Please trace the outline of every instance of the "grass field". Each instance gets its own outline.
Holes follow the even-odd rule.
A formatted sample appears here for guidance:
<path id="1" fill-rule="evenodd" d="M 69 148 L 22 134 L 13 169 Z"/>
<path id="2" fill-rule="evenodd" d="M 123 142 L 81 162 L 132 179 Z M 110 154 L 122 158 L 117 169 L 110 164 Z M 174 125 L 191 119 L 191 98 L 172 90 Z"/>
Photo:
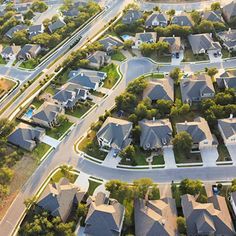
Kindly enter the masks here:
<path id="1" fill-rule="evenodd" d="M 14 87 L 16 83 L 14 81 L 3 78 L 0 78 L 0 98 L 3 96 Z"/>
<path id="2" fill-rule="evenodd" d="M 101 71 L 107 73 L 107 77 L 104 81 L 104 83 L 103 87 L 104 87 L 109 89 L 113 87 L 119 78 L 119 75 L 117 71 L 117 66 L 112 63 L 112 64 L 109 65 L 104 67 Z"/>
<path id="3" fill-rule="evenodd" d="M 111 55 L 111 59 L 117 61 L 123 61 L 127 58 L 119 51 L 117 51 L 117 52 Z"/>
<path id="4" fill-rule="evenodd" d="M 93 195 L 95 189 L 100 185 L 102 184 L 89 179 L 89 186 L 88 193 L 90 196 Z"/>

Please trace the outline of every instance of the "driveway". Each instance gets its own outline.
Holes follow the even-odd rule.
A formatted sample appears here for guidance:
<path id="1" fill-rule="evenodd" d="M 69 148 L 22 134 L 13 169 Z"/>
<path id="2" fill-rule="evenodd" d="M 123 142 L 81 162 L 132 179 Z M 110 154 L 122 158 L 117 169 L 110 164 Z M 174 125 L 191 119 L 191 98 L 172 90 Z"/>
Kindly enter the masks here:
<path id="1" fill-rule="evenodd" d="M 226 145 L 227 149 L 228 149 L 229 153 L 234 165 L 236 164 L 236 144 L 231 144 L 233 145 Z"/>
<path id="2" fill-rule="evenodd" d="M 171 65 L 176 65 L 174 66 L 180 65 L 182 61 L 184 58 L 184 53 L 182 52 L 179 53 L 179 58 L 176 58 L 176 56 L 172 56 L 171 63 Z"/>
<path id="3" fill-rule="evenodd" d="M 88 178 L 89 180 L 89 175 L 85 174 L 87 173 L 80 172 L 80 173 L 74 184 L 77 186 L 78 186 L 85 191 L 87 191 L 89 187 L 89 183 Z"/>
<path id="4" fill-rule="evenodd" d="M 102 165 L 110 167 L 116 168 L 116 167 L 119 163 L 121 159 L 119 156 L 115 157 L 113 157 L 114 153 L 115 153 L 115 149 L 111 149 L 107 155 L 105 159 L 102 164 Z"/>
<path id="5" fill-rule="evenodd" d="M 200 151 L 204 167 L 205 166 L 216 166 L 216 162 L 219 156 L 217 149 L 217 147 L 206 147 L 200 150 Z"/>
<path id="6" fill-rule="evenodd" d="M 55 148 L 60 144 L 60 141 L 53 138 L 47 135 L 44 135 L 41 139 L 40 141 L 46 144 L 47 144 L 52 147 Z"/>
<path id="7" fill-rule="evenodd" d="M 158 185 L 160 193 L 160 198 L 170 197 L 170 198 L 172 197 L 171 184 L 160 184 Z"/>
<path id="8" fill-rule="evenodd" d="M 164 148 L 163 151 L 164 158 L 165 164 L 165 168 L 176 168 L 176 164 L 174 155 L 173 148 L 169 147 L 168 148 Z"/>
<path id="9" fill-rule="evenodd" d="M 215 57 L 213 52 L 209 52 L 208 55 L 211 63 L 220 62 L 222 62 L 222 55 L 219 56 L 218 54 L 217 57 Z"/>

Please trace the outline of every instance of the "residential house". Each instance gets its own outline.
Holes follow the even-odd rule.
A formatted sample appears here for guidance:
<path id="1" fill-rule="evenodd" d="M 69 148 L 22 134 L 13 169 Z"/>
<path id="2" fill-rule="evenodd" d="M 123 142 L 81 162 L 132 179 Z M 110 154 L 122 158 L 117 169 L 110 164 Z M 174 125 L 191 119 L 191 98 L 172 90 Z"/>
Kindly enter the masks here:
<path id="1" fill-rule="evenodd" d="M 54 126 L 58 125 L 58 116 L 59 116 L 64 114 L 64 110 L 61 106 L 54 104 L 46 102 L 33 114 L 32 119 L 33 122 L 43 127 L 50 128 L 54 127 Z"/>
<path id="2" fill-rule="evenodd" d="M 97 139 L 100 147 L 104 147 L 113 148 L 119 150 L 121 150 L 130 144 L 131 140 L 130 136 L 133 124 L 131 122 L 124 120 L 111 117 L 108 117 L 100 129 L 97 133 Z"/>
<path id="3" fill-rule="evenodd" d="M 17 55 L 21 49 L 21 47 L 19 46 L 11 45 L 13 46 L 8 46 L 3 49 L 1 53 L 2 58 L 6 60 L 11 60 L 15 59 Z"/>
<path id="4" fill-rule="evenodd" d="M 220 89 L 230 89 L 228 88 L 235 89 L 236 91 L 236 70 L 228 70 L 230 71 L 226 71 L 223 73 L 217 78 L 216 79 L 217 84 Z"/>
<path id="5" fill-rule="evenodd" d="M 214 195 L 208 199 L 208 203 L 200 203 L 196 201 L 195 197 L 187 194 L 181 197 L 181 203 L 183 211 L 184 216 L 186 219 L 187 231 L 187 235 L 191 236 L 200 235 L 224 235 L 231 236 L 236 235 L 234 228 L 226 202 L 224 197 L 218 195 Z"/>
<path id="6" fill-rule="evenodd" d="M 128 10 L 125 14 L 122 19 L 123 24 L 130 25 L 128 24 L 133 24 L 138 20 L 139 20 L 143 17 L 143 13 L 137 10 Z"/>
<path id="7" fill-rule="evenodd" d="M 158 200 L 149 200 L 147 201 L 143 199 L 135 199 L 134 209 L 135 229 L 135 236 L 150 236 L 154 235 L 161 236 L 175 236 L 179 235 L 177 228 L 177 211 L 176 207 L 175 200 L 171 198 L 165 198 Z"/>
<path id="8" fill-rule="evenodd" d="M 185 13 L 184 13 L 177 15 L 173 16 L 172 21 L 171 19 L 171 24 L 179 25 L 180 26 L 184 26 L 193 27 L 193 22 L 190 15 Z"/>
<path id="9" fill-rule="evenodd" d="M 99 69 L 104 66 L 110 63 L 111 59 L 111 58 L 106 52 L 100 51 L 96 51 L 96 52 L 90 55 L 89 55 L 87 59 L 89 63 L 88 62 L 88 66 L 92 68 Z"/>
<path id="10" fill-rule="evenodd" d="M 230 199 L 229 197 L 230 203 L 231 204 L 234 214 L 235 217 L 236 215 L 236 192 L 231 192 L 230 195 Z"/>
<path id="11" fill-rule="evenodd" d="M 8 30 L 5 34 L 5 36 L 11 39 L 13 38 L 14 33 L 18 32 L 19 31 L 27 29 L 27 26 L 25 25 L 17 25 Z"/>
<path id="12" fill-rule="evenodd" d="M 87 236 L 93 235 L 100 236 L 112 236 L 117 235 L 115 236 L 120 236 L 123 224 L 125 212 L 125 209 L 123 205 L 122 205 L 118 202 L 116 200 L 105 197 L 105 194 L 100 192 L 91 203 L 89 209 L 85 222 L 85 226 L 84 233 Z"/>
<path id="13" fill-rule="evenodd" d="M 236 1 L 234 0 L 228 4 L 225 5 L 225 7 L 224 5 L 222 9 L 223 15 L 227 22 L 229 23 L 233 22 L 236 18 Z"/>
<path id="14" fill-rule="evenodd" d="M 37 145 L 45 134 L 45 130 L 41 128 L 37 127 L 35 127 L 35 128 L 28 125 L 22 124 L 21 123 L 8 137 L 8 142 L 16 146 L 26 150 L 28 151 L 32 151 Z"/>
<path id="15" fill-rule="evenodd" d="M 161 37 L 160 36 L 159 41 L 168 43 L 169 47 L 169 51 L 172 56 L 177 57 L 181 54 L 183 53 L 184 47 L 181 43 L 181 39 L 182 38 L 178 37 L 172 36 L 174 37 Z"/>
<path id="16" fill-rule="evenodd" d="M 33 37 L 38 35 L 44 33 L 44 29 L 45 29 L 43 24 L 38 24 L 40 25 L 34 25 L 30 26 L 28 30 L 29 38 L 32 39 Z"/>
<path id="17" fill-rule="evenodd" d="M 222 14 L 221 11 L 222 10 L 218 10 L 214 11 L 207 11 L 203 12 L 202 17 L 203 20 L 207 20 L 208 21 L 222 23 L 224 24 L 224 20 L 221 14 Z"/>
<path id="18" fill-rule="evenodd" d="M 35 58 L 40 54 L 41 50 L 41 46 L 37 44 L 25 44 L 21 49 L 17 55 L 17 59 L 20 60 L 28 60 L 32 58 Z"/>
<path id="19" fill-rule="evenodd" d="M 224 31 L 217 33 L 218 38 L 222 41 L 224 47 L 229 51 L 236 51 L 236 30 L 234 29 L 230 29 L 226 31 Z"/>
<path id="20" fill-rule="evenodd" d="M 154 101 L 161 100 L 161 99 L 174 101 L 174 84 L 173 79 L 169 77 L 164 77 L 166 78 L 150 81 L 149 82 L 147 86 L 144 90 L 143 93 L 143 99 L 148 98 L 152 101 Z"/>
<path id="21" fill-rule="evenodd" d="M 73 108 L 79 100 L 81 100 L 85 101 L 87 98 L 89 93 L 87 89 L 82 88 L 77 84 L 72 83 L 68 82 L 60 88 L 60 89 L 53 97 L 53 98 L 55 101 L 55 103 L 65 108 L 73 109 Z"/>
<path id="22" fill-rule="evenodd" d="M 18 21 L 22 23 L 24 22 L 24 16 L 23 15 L 19 13 L 19 14 L 14 15 L 13 17 Z"/>
<path id="23" fill-rule="evenodd" d="M 194 102 L 198 102 L 206 98 L 213 98 L 215 94 L 215 92 L 213 84 L 211 78 L 206 74 L 200 74 L 196 75 L 192 75 L 186 78 L 181 79 L 180 84 L 181 93 L 183 102 L 186 103 L 192 104 Z"/>
<path id="24" fill-rule="evenodd" d="M 49 28 L 50 33 L 53 33 L 57 30 L 65 26 L 66 26 L 66 24 L 63 20 L 59 18 L 60 19 L 58 19 L 54 22 L 53 22 L 48 25 L 48 30 Z"/>
<path id="25" fill-rule="evenodd" d="M 30 4 L 26 4 L 22 5 L 23 4 L 13 6 L 16 11 L 17 12 L 23 14 L 27 12 L 31 6 L 31 2 Z"/>
<path id="26" fill-rule="evenodd" d="M 193 52 L 195 54 L 202 54 L 213 53 L 217 53 L 221 52 L 221 48 L 222 48 L 219 42 L 217 42 L 213 41 L 212 36 L 208 33 L 204 33 L 206 34 L 199 34 L 189 35 L 188 38 L 190 44 Z"/>
<path id="27" fill-rule="evenodd" d="M 135 38 L 135 46 L 134 44 L 133 48 L 138 49 L 142 43 L 156 43 L 157 38 L 157 34 L 154 32 L 146 32 L 142 33 L 136 33 Z"/>
<path id="28" fill-rule="evenodd" d="M 61 178 L 59 182 L 57 183 L 50 184 L 48 185 L 37 203 L 37 205 L 45 210 L 49 211 L 51 215 L 56 217 L 59 216 L 63 222 L 67 222 L 66 221 L 72 210 L 73 206 L 79 204 L 82 200 L 86 192 L 81 189 L 77 186 L 72 183 L 71 184 L 67 178 Z"/>
<path id="29" fill-rule="evenodd" d="M 172 127 L 170 122 L 169 119 L 164 119 L 158 120 L 152 119 L 154 120 L 147 120 L 145 119 L 139 122 L 140 129 L 141 127 L 140 146 L 145 150 L 156 150 L 161 149 L 170 145 L 171 145 L 172 135 Z"/>
<path id="30" fill-rule="evenodd" d="M 162 27 L 166 27 L 168 24 L 168 17 L 165 13 L 155 12 L 151 14 L 147 19 L 145 23 L 145 27 L 147 28 L 158 27 L 156 26 Z"/>
<path id="31" fill-rule="evenodd" d="M 214 145 L 215 145 L 214 139 L 212 135 L 209 127 L 207 122 L 204 118 L 200 117 L 196 118 L 195 118 L 193 122 L 190 122 L 186 121 L 182 123 L 177 123 L 176 125 L 177 133 L 183 132 L 183 131 L 188 133 L 192 138 L 193 142 L 193 147 L 192 149 L 200 150 L 206 147 L 210 147 Z"/>
<path id="32" fill-rule="evenodd" d="M 107 74 L 104 72 L 96 71 L 92 70 L 78 69 L 79 70 L 75 71 L 74 70 L 69 73 L 69 82 L 80 85 L 82 87 L 89 90 L 97 90 L 100 85 L 101 87 L 102 82 L 107 78 Z"/>
<path id="33" fill-rule="evenodd" d="M 73 7 L 67 10 L 62 12 L 62 13 L 65 17 L 74 18 L 78 16 L 79 14 L 79 9 L 77 7 Z"/>
<path id="34" fill-rule="evenodd" d="M 230 118 L 223 119 L 219 119 L 218 122 L 218 127 L 225 144 L 225 145 L 236 144 L 236 119 L 235 117 L 234 119 L 232 114 Z"/>
<path id="35" fill-rule="evenodd" d="M 113 49 L 121 48 L 123 45 L 123 43 L 119 38 L 115 37 L 109 35 L 109 36 L 106 37 L 100 40 L 99 41 L 100 44 L 103 45 L 103 49 L 109 54 L 113 52 L 115 50 Z"/>

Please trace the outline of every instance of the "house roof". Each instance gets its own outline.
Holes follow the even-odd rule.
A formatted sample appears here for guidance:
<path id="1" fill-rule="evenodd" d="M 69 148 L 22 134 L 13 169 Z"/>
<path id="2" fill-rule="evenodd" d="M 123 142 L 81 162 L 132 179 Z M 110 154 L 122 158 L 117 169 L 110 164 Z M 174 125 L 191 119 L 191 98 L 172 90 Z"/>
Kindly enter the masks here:
<path id="1" fill-rule="evenodd" d="M 193 25 L 193 23 L 191 17 L 187 14 L 183 14 L 174 16 L 173 17 L 171 21 L 172 24 L 175 24 L 181 26 L 187 26 L 192 27 Z"/>
<path id="2" fill-rule="evenodd" d="M 177 218 L 177 212 L 175 202 L 175 200 L 171 198 L 165 198 L 163 199 L 150 201 L 146 201 L 142 199 L 136 199 L 134 207 L 135 227 L 135 235 L 138 236 L 158 235 L 165 236 L 174 236 L 178 235 L 176 222 Z"/>
<path id="3" fill-rule="evenodd" d="M 199 143 L 205 140 L 207 140 L 212 143 L 213 141 L 213 137 L 211 133 L 210 129 L 207 122 L 204 118 L 200 117 L 199 117 L 195 119 L 194 120 L 193 122 L 189 122 L 177 123 L 176 125 L 177 133 L 184 131 L 188 133 L 189 133 L 193 140 L 193 143 Z"/>
<path id="4" fill-rule="evenodd" d="M 143 15 L 142 12 L 141 12 L 137 10 L 128 10 L 124 16 L 123 15 L 122 22 L 125 24 L 131 24 L 138 20 L 142 18 Z"/>
<path id="5" fill-rule="evenodd" d="M 187 235 L 197 235 L 201 234 L 208 235 L 212 234 L 217 235 L 226 235 L 231 236 L 235 235 L 235 233 L 233 225 L 226 202 L 224 197 L 218 195 L 214 195 L 208 199 L 208 203 L 198 203 L 193 196 L 186 194 L 181 197 L 181 203 L 184 215 L 186 219 L 187 227 Z"/>
<path id="6" fill-rule="evenodd" d="M 144 43 L 155 42 L 156 42 L 157 38 L 157 34 L 154 32 L 146 32 L 142 33 L 136 33 L 135 37 L 137 41 L 138 40 L 139 40 Z"/>
<path id="7" fill-rule="evenodd" d="M 206 74 L 200 74 L 198 75 L 193 75 L 188 78 L 182 79 L 180 82 L 181 93 L 182 97 L 182 101 L 185 102 L 194 101 L 196 98 L 201 99 L 202 93 L 215 93 L 214 87 L 210 77 Z"/>
<path id="8" fill-rule="evenodd" d="M 59 19 L 52 23 L 48 25 L 48 28 L 51 33 L 55 32 L 56 30 L 61 28 L 65 26 L 66 24 L 63 20 L 59 18 Z"/>
<path id="9" fill-rule="evenodd" d="M 131 122 L 124 120 L 111 117 L 108 117 L 100 129 L 97 133 L 97 137 L 100 138 L 102 138 L 106 140 L 112 144 L 110 145 L 114 148 L 122 149 L 125 145 L 126 147 L 126 142 L 131 131 L 132 127 L 132 122 Z"/>
<path id="10" fill-rule="evenodd" d="M 10 38 L 12 38 L 14 33 L 15 33 L 21 30 L 27 29 L 27 26 L 25 25 L 17 25 L 13 27 L 7 31 L 5 35 Z"/>
<path id="11" fill-rule="evenodd" d="M 32 39 L 32 37 L 36 36 L 36 35 L 40 34 L 44 31 L 44 27 L 43 24 L 38 24 L 40 25 L 34 25 L 30 26 L 28 30 L 29 34 L 29 38 Z"/>
<path id="12" fill-rule="evenodd" d="M 204 49 L 206 51 L 210 50 L 214 50 L 221 49 L 221 46 L 219 42 L 214 42 L 210 34 L 206 33 L 207 34 L 201 34 L 189 35 L 188 38 L 190 44 L 193 52 L 194 54 L 198 54 Z"/>
<path id="13" fill-rule="evenodd" d="M 32 148 L 34 148 L 36 145 L 36 140 L 38 141 L 43 134 L 44 134 L 44 130 L 40 128 L 34 128 L 30 126 L 26 125 L 22 126 L 20 126 L 17 128 L 9 135 L 8 140 L 11 143 L 15 145 L 19 146 L 24 149 L 29 150 Z"/>
<path id="14" fill-rule="evenodd" d="M 27 53 L 31 55 L 33 55 L 41 49 L 41 46 L 37 44 L 25 44 L 21 49 L 19 53 L 18 52 L 18 56 L 23 56 L 24 58 Z"/>
<path id="15" fill-rule="evenodd" d="M 221 10 L 217 10 L 219 11 L 205 11 L 202 16 L 203 18 L 204 19 L 209 21 L 216 22 L 224 23 L 224 21 L 221 15 Z"/>
<path id="16" fill-rule="evenodd" d="M 64 16 L 69 17 L 75 17 L 79 15 L 79 12 L 78 7 L 74 7 L 66 11 L 64 11 L 62 12 Z"/>
<path id="17" fill-rule="evenodd" d="M 117 37 L 113 37 L 109 35 L 109 36 L 106 37 L 100 40 L 99 39 L 99 43 L 103 45 L 104 49 L 107 51 L 114 48 L 115 47 L 119 47 L 123 46 L 123 42 L 119 39 Z"/>
<path id="18" fill-rule="evenodd" d="M 87 60 L 88 58 L 89 62 L 94 63 L 98 63 L 99 65 L 102 59 L 103 58 L 107 58 L 109 57 L 106 52 L 101 51 L 97 51 L 95 52 L 89 56 L 88 56 Z"/>
<path id="19" fill-rule="evenodd" d="M 97 201 L 95 196 L 95 201 L 91 203 L 89 209 L 85 222 L 85 228 L 84 233 L 90 235 L 105 236 L 103 235 L 109 236 L 120 235 L 124 212 L 125 211 L 124 206 L 119 203 L 116 200 L 108 201 L 107 205 L 106 203 L 101 201 Z"/>
<path id="20" fill-rule="evenodd" d="M 227 139 L 229 139 L 234 136 L 236 136 L 236 118 L 227 118 L 225 119 L 220 119 L 218 120 L 218 124 L 220 128 L 221 135 Z"/>
<path id="21" fill-rule="evenodd" d="M 155 120 L 147 120 L 145 119 L 141 121 L 140 120 L 139 124 L 141 128 L 140 144 L 144 149 L 148 149 L 161 148 L 170 144 L 172 137 L 172 127 L 170 122 L 169 119 Z"/>
<path id="22" fill-rule="evenodd" d="M 169 45 L 169 49 L 171 53 L 180 52 L 180 50 L 184 49 L 183 48 L 181 44 L 181 38 L 179 37 L 161 37 L 160 36 L 159 41 L 167 42 Z"/>
<path id="23" fill-rule="evenodd" d="M 145 24 L 147 27 L 151 27 L 153 25 L 153 21 L 156 21 L 162 23 L 166 23 L 167 25 L 168 20 L 168 16 L 164 13 L 155 12 L 151 14 L 147 19 L 145 23 Z"/>
<path id="24" fill-rule="evenodd" d="M 236 30 L 231 30 L 233 29 L 225 31 L 224 31 L 217 33 L 217 36 L 225 43 L 223 44 L 230 48 L 232 48 L 236 47 Z"/>
<path id="25" fill-rule="evenodd" d="M 19 46 L 9 46 L 5 47 L 2 51 L 2 54 L 7 55 L 14 54 L 12 55 L 17 55 L 18 53 L 21 49 L 21 47 Z"/>
<path id="26" fill-rule="evenodd" d="M 227 21 L 231 21 L 235 16 L 236 18 L 236 2 L 235 0 L 230 3 L 226 5 L 222 8 L 223 13 Z"/>

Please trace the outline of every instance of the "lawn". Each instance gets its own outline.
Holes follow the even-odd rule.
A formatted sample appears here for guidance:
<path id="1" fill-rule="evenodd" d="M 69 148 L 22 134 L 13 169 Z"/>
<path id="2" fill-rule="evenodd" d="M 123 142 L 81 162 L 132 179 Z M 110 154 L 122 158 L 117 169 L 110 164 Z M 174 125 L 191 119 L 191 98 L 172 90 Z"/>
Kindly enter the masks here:
<path id="1" fill-rule="evenodd" d="M 165 164 L 164 157 L 161 153 L 160 155 L 154 156 L 153 155 L 153 160 L 152 165 L 164 165 Z"/>
<path id="2" fill-rule="evenodd" d="M 155 53 L 154 52 L 151 56 L 150 54 L 150 58 L 157 62 L 170 63 L 171 61 L 171 56 L 167 55 L 163 55 L 159 56 Z"/>
<path id="3" fill-rule="evenodd" d="M 177 164 L 184 163 L 201 163 L 202 161 L 201 154 L 199 153 L 190 153 L 188 157 L 188 158 L 183 155 L 183 154 L 178 152 L 175 150 L 174 149 L 174 153 L 175 159 Z"/>
<path id="4" fill-rule="evenodd" d="M 5 58 L 4 60 L 0 54 L 0 64 L 6 64 Z"/>
<path id="5" fill-rule="evenodd" d="M 101 92 L 92 90 L 91 92 L 90 90 L 90 94 L 94 96 L 100 97 L 104 97 L 105 94 Z"/>
<path id="6" fill-rule="evenodd" d="M 7 92 L 11 90 L 16 84 L 14 81 L 8 79 L 2 78 L 0 78 L 0 97 L 4 96 Z"/>
<path id="7" fill-rule="evenodd" d="M 231 56 L 230 52 L 226 49 L 224 48 L 223 47 L 221 51 L 222 55 L 222 58 L 230 58 Z"/>
<path id="8" fill-rule="evenodd" d="M 32 59 L 34 58 L 27 60 L 22 62 L 19 67 L 22 68 L 29 69 L 33 69 L 38 65 L 40 61 L 36 59 Z"/>
<path id="9" fill-rule="evenodd" d="M 103 87 L 107 88 L 109 89 L 113 87 L 118 80 L 119 79 L 119 75 L 117 71 L 117 66 L 112 63 L 113 64 L 111 64 L 107 66 L 103 67 L 101 71 L 107 73 L 107 77 L 104 81 Z"/>
<path id="10" fill-rule="evenodd" d="M 118 51 L 117 52 L 111 55 L 111 59 L 117 61 L 124 61 L 126 58 L 123 54 L 122 52 Z"/>
<path id="11" fill-rule="evenodd" d="M 194 55 L 191 49 L 189 48 L 190 49 L 185 49 L 184 54 L 184 60 L 182 61 L 187 62 L 202 61 L 210 60 L 209 59 L 209 58 L 207 54 L 204 54 Z"/>
<path id="12" fill-rule="evenodd" d="M 96 134 L 96 132 L 95 131 L 91 131 L 80 143 L 79 146 L 79 150 L 80 150 L 91 156 L 100 160 L 104 160 L 107 154 L 106 152 L 101 151 L 97 141 Z"/>
<path id="13" fill-rule="evenodd" d="M 47 129 L 46 132 L 47 135 L 53 138 L 58 139 L 71 127 L 73 123 L 69 121 L 66 120 L 58 126 L 55 127 L 51 129 Z"/>
<path id="14" fill-rule="evenodd" d="M 217 147 L 217 148 L 219 155 L 219 159 L 218 157 L 217 161 L 227 161 L 231 160 L 231 158 L 227 148 L 223 143 L 220 143 Z"/>
<path id="15" fill-rule="evenodd" d="M 43 100 L 40 100 L 36 97 L 31 104 L 32 105 L 37 109 L 43 104 Z"/>
<path id="16" fill-rule="evenodd" d="M 81 118 L 94 104 L 94 103 L 90 101 L 85 101 L 87 102 L 79 102 L 73 110 L 69 109 L 66 110 L 66 114 L 69 115 L 79 118 Z"/>
<path id="17" fill-rule="evenodd" d="M 89 185 L 88 192 L 87 190 L 88 195 L 92 196 L 93 194 L 95 189 L 100 185 L 102 184 L 89 179 Z"/>
<path id="18" fill-rule="evenodd" d="M 55 183 L 59 182 L 61 178 L 65 177 L 68 178 L 71 183 L 74 183 L 78 176 L 77 174 L 71 173 L 64 173 L 60 170 L 56 172 L 52 177 L 50 181 L 50 183 Z"/>
<path id="19" fill-rule="evenodd" d="M 52 147 L 44 143 L 39 143 L 36 148 L 32 151 L 32 155 L 38 160 L 40 160 L 47 152 L 47 151 Z"/>
<path id="20" fill-rule="evenodd" d="M 49 84 L 49 87 L 48 85 L 44 92 L 52 95 L 53 97 L 55 94 L 56 89 L 54 87 L 53 88 L 54 84 Z"/>

